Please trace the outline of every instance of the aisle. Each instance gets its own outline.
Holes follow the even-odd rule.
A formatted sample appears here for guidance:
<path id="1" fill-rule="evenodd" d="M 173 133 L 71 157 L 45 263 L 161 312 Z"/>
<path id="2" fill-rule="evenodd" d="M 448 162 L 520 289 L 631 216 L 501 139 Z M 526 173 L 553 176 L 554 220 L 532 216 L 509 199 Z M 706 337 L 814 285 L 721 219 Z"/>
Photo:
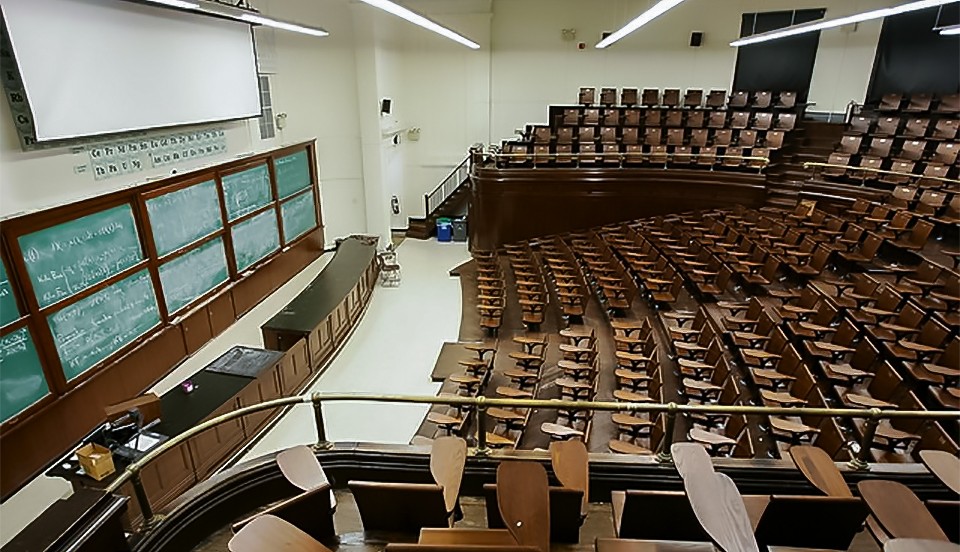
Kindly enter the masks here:
<path id="1" fill-rule="evenodd" d="M 397 288 L 376 287 L 367 311 L 354 333 L 323 375 L 308 391 L 394 394 L 436 395 L 439 385 L 430 381 L 430 373 L 444 341 L 457 341 L 461 307 L 459 279 L 449 276 L 449 271 L 470 258 L 465 244 L 430 241 L 404 240 L 397 250 L 402 270 L 402 284 Z M 334 441 L 358 441 L 405 444 L 411 439 L 427 410 L 426 405 L 373 404 L 369 403 L 341 403 L 324 406 L 328 440 Z M 286 414 L 271 431 L 244 456 L 244 460 L 297 444 L 313 443 L 316 439 L 312 408 L 299 405 Z"/>

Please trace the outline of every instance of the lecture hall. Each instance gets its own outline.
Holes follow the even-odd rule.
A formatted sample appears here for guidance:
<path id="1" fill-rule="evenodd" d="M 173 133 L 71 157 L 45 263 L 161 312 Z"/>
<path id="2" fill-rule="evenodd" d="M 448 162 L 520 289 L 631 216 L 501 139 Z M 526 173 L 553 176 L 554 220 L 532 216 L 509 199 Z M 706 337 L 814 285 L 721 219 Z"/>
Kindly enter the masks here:
<path id="1" fill-rule="evenodd" d="M 0 0 L 0 431 L 0 552 L 816 552 L 960 552 L 960 0 Z"/>

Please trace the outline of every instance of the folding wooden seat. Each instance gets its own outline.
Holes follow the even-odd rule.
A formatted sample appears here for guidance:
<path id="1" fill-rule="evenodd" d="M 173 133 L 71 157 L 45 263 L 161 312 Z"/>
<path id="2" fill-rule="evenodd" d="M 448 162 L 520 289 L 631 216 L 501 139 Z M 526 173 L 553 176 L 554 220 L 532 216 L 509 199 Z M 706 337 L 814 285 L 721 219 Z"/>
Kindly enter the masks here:
<path id="1" fill-rule="evenodd" d="M 600 142 L 603 144 L 615 144 L 617 141 L 617 127 L 601 127 L 600 132 Z"/>
<path id="2" fill-rule="evenodd" d="M 843 388 L 849 388 L 872 376 L 875 371 L 875 366 L 879 359 L 880 352 L 868 339 L 862 339 L 857 344 L 848 360 L 841 358 L 820 361 L 824 375 L 833 384 Z"/>
<path id="3" fill-rule="evenodd" d="M 881 170 L 883 163 L 882 159 L 875 157 L 862 156 L 858 167 L 865 169 L 867 170 L 857 171 L 851 171 L 851 174 L 862 180 L 875 180 L 879 177 L 876 171 Z"/>
<path id="4" fill-rule="evenodd" d="M 711 89 L 707 96 L 705 106 L 709 108 L 717 108 L 721 109 L 725 107 L 727 95 L 727 90 Z"/>
<path id="5" fill-rule="evenodd" d="M 713 146 L 705 146 L 699 148 L 696 161 L 698 166 L 704 166 L 712 168 L 715 164 L 717 159 L 717 148 Z"/>
<path id="6" fill-rule="evenodd" d="M 574 135 L 575 128 L 571 126 L 566 126 L 557 128 L 557 144 L 572 144 Z"/>
<path id="7" fill-rule="evenodd" d="M 531 136 L 533 143 L 549 144 L 551 139 L 550 128 L 547 126 L 537 125 L 532 128 Z"/>
<path id="8" fill-rule="evenodd" d="M 694 147 L 705 147 L 708 141 L 709 131 L 706 129 L 701 128 L 697 128 L 690 131 L 690 135 L 689 144 Z"/>
<path id="9" fill-rule="evenodd" d="M 550 146 L 547 144 L 534 144 L 533 149 L 533 159 L 534 165 L 543 165 L 551 162 L 552 158 L 550 154 Z"/>
<path id="10" fill-rule="evenodd" d="M 912 180 L 912 174 L 916 165 L 913 161 L 903 160 L 895 160 L 891 165 L 888 170 L 899 174 L 882 174 L 879 179 L 882 182 L 893 184 L 903 184 Z"/>
<path id="11" fill-rule="evenodd" d="M 703 102 L 704 93 L 703 89 L 694 89 L 688 88 L 685 93 L 683 102 L 683 106 L 689 108 L 697 108 L 701 106 Z"/>
<path id="12" fill-rule="evenodd" d="M 626 109 L 623 113 L 623 126 L 639 126 L 641 118 L 641 111 L 638 109 Z"/>
<path id="13" fill-rule="evenodd" d="M 678 110 L 667 110 L 664 124 L 668 127 L 682 127 L 683 112 Z"/>
<path id="14" fill-rule="evenodd" d="M 931 139 L 940 140 L 955 140 L 958 134 L 958 128 L 960 128 L 960 122 L 956 119 L 948 119 L 942 118 L 937 121 L 931 135 Z"/>
<path id="15" fill-rule="evenodd" d="M 933 99 L 932 94 L 926 93 L 911 93 L 907 104 L 903 111 L 908 112 L 926 112 L 930 110 Z"/>
<path id="16" fill-rule="evenodd" d="M 955 93 L 951 94 L 940 96 L 937 108 L 935 110 L 936 113 L 954 113 L 952 114 L 960 113 L 960 94 Z"/>
<path id="17" fill-rule="evenodd" d="M 703 127 L 704 123 L 704 110 L 692 110 L 687 112 L 686 120 L 684 126 L 687 128 L 699 128 Z"/>
<path id="18" fill-rule="evenodd" d="M 878 111 L 899 111 L 903 99 L 903 95 L 899 93 L 888 93 L 883 95 L 878 106 Z"/>
<path id="19" fill-rule="evenodd" d="M 956 164 L 960 150 L 960 144 L 953 142 L 940 142 L 937 146 L 935 151 L 931 158 L 931 163 L 939 163 L 945 165 L 952 165 Z"/>
<path id="20" fill-rule="evenodd" d="M 644 131 L 644 144 L 649 146 L 654 145 L 660 145 L 662 138 L 662 130 L 658 127 L 647 127 Z"/>
<path id="21" fill-rule="evenodd" d="M 642 94 L 641 105 L 646 106 L 656 106 L 660 105 L 660 94 L 659 89 L 643 89 Z"/>
<path id="22" fill-rule="evenodd" d="M 902 145 L 898 157 L 905 160 L 918 161 L 923 158 L 926 147 L 926 142 L 921 140 L 907 140 Z"/>
<path id="23" fill-rule="evenodd" d="M 626 145 L 635 144 L 639 143 L 639 132 L 637 127 L 625 127 L 622 131 L 622 143 Z"/>
<path id="24" fill-rule="evenodd" d="M 754 532 L 762 551 L 768 547 L 785 546 L 799 548 L 842 550 L 849 548 L 855 536 L 859 533 L 868 514 L 868 508 L 861 499 L 856 497 L 772 495 L 766 503 Z M 817 531 L 812 531 L 810 527 L 817 527 Z"/>
<path id="25" fill-rule="evenodd" d="M 745 154 L 744 148 L 737 146 L 730 147 L 727 147 L 724 153 L 723 164 L 724 166 L 734 168 L 741 167 L 744 163 L 743 157 Z"/>
<path id="26" fill-rule="evenodd" d="M 581 87 L 579 91 L 578 103 L 582 105 L 593 105 L 595 102 L 596 88 L 592 87 Z"/>
<path id="27" fill-rule="evenodd" d="M 750 112 L 738 112 L 733 112 L 730 123 L 730 128 L 737 129 L 744 129 L 749 126 Z"/>
<path id="28" fill-rule="evenodd" d="M 573 154 L 573 147 L 572 142 L 559 142 L 555 146 L 555 162 L 558 164 L 571 164 L 574 162 L 575 158 Z"/>
<path id="29" fill-rule="evenodd" d="M 681 104 L 680 93 L 680 89 L 674 89 L 668 88 L 663 90 L 663 96 L 661 104 L 668 107 L 679 107 Z"/>
<path id="30" fill-rule="evenodd" d="M 644 126 L 648 127 L 657 127 L 661 126 L 661 110 L 657 108 L 651 108 L 644 111 Z"/>
<path id="31" fill-rule="evenodd" d="M 587 108 L 583 110 L 582 125 L 588 125 L 595 126 L 599 124 L 600 120 L 600 110 L 596 108 Z"/>
<path id="32" fill-rule="evenodd" d="M 740 130 L 737 135 L 737 145 L 744 147 L 752 147 L 756 145 L 757 139 L 757 131 L 753 130 Z"/>
<path id="33" fill-rule="evenodd" d="M 638 90 L 635 88 L 622 88 L 620 98 L 620 104 L 624 106 L 633 106 L 637 104 L 638 98 Z"/>
<path id="34" fill-rule="evenodd" d="M 728 146 L 732 144 L 733 134 L 733 130 L 725 128 L 717 130 L 714 134 L 712 144 L 715 146 Z"/>
<path id="35" fill-rule="evenodd" d="M 796 106 L 797 92 L 786 92 L 782 91 L 778 94 L 778 98 L 776 106 L 777 108 L 786 109 L 792 109 Z"/>
<path id="36" fill-rule="evenodd" d="M 606 106 L 611 106 L 616 104 L 617 90 L 616 88 L 605 87 L 601 88 L 600 97 L 600 104 Z"/>
<path id="37" fill-rule="evenodd" d="M 578 141 L 581 147 L 581 151 L 584 146 L 593 145 L 597 138 L 596 131 L 598 129 L 594 126 L 580 126 L 578 132 Z"/>
<path id="38" fill-rule="evenodd" d="M 446 508 L 443 487 L 438 484 L 410 483 L 389 483 L 351 480 L 347 483 L 356 502 L 365 531 L 384 531 L 403 532 L 416 534 L 424 527 L 449 527 L 449 518 Z"/>
<path id="39" fill-rule="evenodd" d="M 256 552 L 264 550 L 281 549 L 293 552 L 330 552 L 330 549 L 323 545 L 310 535 L 304 532 L 292 524 L 276 516 L 269 514 L 265 514 L 255 518 L 243 526 L 230 540 L 227 547 L 231 552 Z"/>
<path id="40" fill-rule="evenodd" d="M 844 133 L 846 134 L 861 135 L 870 134 L 874 122 L 871 118 L 863 116 L 853 116 Z"/>
<path id="41" fill-rule="evenodd" d="M 636 144 L 630 144 L 625 146 L 624 162 L 628 164 L 641 164 L 643 161 L 643 146 Z"/>
<path id="42" fill-rule="evenodd" d="M 947 178 L 949 173 L 950 168 L 942 164 L 933 162 L 932 161 L 925 164 L 923 174 L 924 177 L 941 180 Z M 921 180 L 921 185 L 923 185 Z"/>
<path id="43" fill-rule="evenodd" d="M 726 119 L 727 111 L 711 111 L 709 115 L 708 120 L 707 127 L 713 129 L 719 129 L 726 128 Z"/>
<path id="44" fill-rule="evenodd" d="M 850 154 L 840 153 L 835 152 L 830 154 L 827 163 L 836 166 L 822 167 L 821 174 L 828 176 L 843 176 L 847 175 L 851 157 Z"/>
<path id="45" fill-rule="evenodd" d="M 923 138 L 927 133 L 930 121 L 928 118 L 915 118 L 907 120 L 904 129 L 904 135 L 910 137 Z"/>
<path id="46" fill-rule="evenodd" d="M 926 190 L 921 195 L 914 209 L 918 214 L 932 216 L 940 212 L 944 205 L 946 194 L 937 190 Z"/>
<path id="47" fill-rule="evenodd" d="M 881 118 L 877 120 L 876 125 L 875 134 L 879 136 L 893 136 L 897 135 L 900 127 L 901 119 L 898 117 L 887 117 L 885 118 Z"/>
<path id="48" fill-rule="evenodd" d="M 667 130 L 667 146 L 682 146 L 684 141 L 684 129 L 680 128 L 671 128 Z"/>
<path id="49" fill-rule="evenodd" d="M 550 536 L 552 542 L 565 543 L 578 542 L 581 523 L 580 505 L 584 491 L 561 486 L 549 486 Z M 486 505 L 487 526 L 492 530 L 505 529 L 505 525 L 497 504 L 497 492 L 498 488 L 496 484 L 484 484 L 483 489 Z M 465 546 L 461 550 L 471 550 Z"/>
<path id="50" fill-rule="evenodd" d="M 744 91 L 734 91 L 730 96 L 728 103 L 728 107 L 734 107 L 739 108 L 748 106 L 749 100 L 749 93 Z"/>
<path id="51" fill-rule="evenodd" d="M 621 110 L 614 107 L 607 107 L 601 111 L 601 125 L 606 126 L 620 126 L 621 122 Z"/>
<path id="52" fill-rule="evenodd" d="M 887 138 L 873 137 L 870 142 L 866 154 L 867 155 L 880 158 L 885 158 L 889 156 L 893 141 L 891 138 Z"/>
<path id="53" fill-rule="evenodd" d="M 565 125 L 575 126 L 579 124 L 580 119 L 581 111 L 580 109 L 572 108 L 567 108 L 563 110 L 562 117 L 562 124 Z"/>
<path id="54" fill-rule="evenodd" d="M 762 109 L 766 109 L 771 107 L 773 94 L 769 91 L 760 91 L 755 93 L 753 98 L 752 107 Z"/>
<path id="55" fill-rule="evenodd" d="M 934 224 L 924 219 L 919 219 L 915 224 L 908 235 L 906 237 L 890 242 L 894 246 L 904 250 L 917 251 L 922 249 L 926 244 L 930 234 L 934 228 Z"/>
<path id="56" fill-rule="evenodd" d="M 763 146 L 772 150 L 777 150 L 783 148 L 785 132 L 778 130 L 769 130 L 764 134 L 763 141 Z"/>
<path id="57" fill-rule="evenodd" d="M 520 143 L 508 143 L 503 144 L 502 151 L 506 157 L 506 163 L 513 166 L 525 164 L 530 161 L 530 148 L 528 144 Z"/>
<path id="58" fill-rule="evenodd" d="M 755 114 L 752 128 L 756 130 L 766 130 L 770 129 L 773 123 L 773 113 L 769 112 L 761 112 Z"/>
<path id="59" fill-rule="evenodd" d="M 836 152 L 854 155 L 858 153 L 860 149 L 862 140 L 862 136 L 856 135 L 844 135 L 839 143 L 837 147 Z"/>

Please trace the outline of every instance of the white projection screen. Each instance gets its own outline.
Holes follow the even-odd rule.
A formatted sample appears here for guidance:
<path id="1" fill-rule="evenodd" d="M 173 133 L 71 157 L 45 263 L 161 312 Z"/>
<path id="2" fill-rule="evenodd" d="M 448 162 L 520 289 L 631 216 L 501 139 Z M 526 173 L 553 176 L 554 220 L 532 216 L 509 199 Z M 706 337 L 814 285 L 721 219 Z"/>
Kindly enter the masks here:
<path id="1" fill-rule="evenodd" d="M 118 0 L 3 0 L 2 11 L 32 113 L 38 141 L 58 140 L 136 130 L 259 116 L 261 111 L 255 52 L 250 24 Z"/>

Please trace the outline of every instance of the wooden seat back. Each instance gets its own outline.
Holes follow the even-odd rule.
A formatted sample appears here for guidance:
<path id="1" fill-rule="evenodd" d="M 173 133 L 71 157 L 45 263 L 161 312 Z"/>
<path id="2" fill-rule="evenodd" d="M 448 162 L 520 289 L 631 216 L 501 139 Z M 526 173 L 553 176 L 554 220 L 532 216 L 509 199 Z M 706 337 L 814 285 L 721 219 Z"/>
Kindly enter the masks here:
<path id="1" fill-rule="evenodd" d="M 946 535 L 926 508 L 909 488 L 898 482 L 879 480 L 866 480 L 858 483 L 858 489 L 865 502 L 883 530 L 893 538 L 916 538 L 947 541 Z"/>
<path id="2" fill-rule="evenodd" d="M 262 515 L 253 520 L 229 540 L 228 545 L 229 552 L 259 552 L 270 550 L 289 552 L 330 552 L 330 550 L 302 531 L 278 517 L 270 515 Z"/>
<path id="3" fill-rule="evenodd" d="M 589 502 L 589 461 L 588 454 L 585 444 L 579 440 L 569 440 L 550 443 L 551 464 L 554 473 L 564 488 L 581 491 L 582 497 L 582 503 L 581 514 L 586 515 Z"/>
<path id="4" fill-rule="evenodd" d="M 756 538 L 760 547 L 773 546 L 783 546 L 837 550 L 845 550 L 849 548 L 854 537 L 860 530 L 868 513 L 867 507 L 859 497 L 833 497 L 772 495 L 755 529 Z"/>
<path id="5" fill-rule="evenodd" d="M 327 541 L 334 540 L 337 535 L 334 524 L 333 513 L 335 504 L 332 499 L 332 494 L 329 484 L 324 484 L 273 505 L 254 515 L 232 524 L 231 528 L 233 532 L 237 534 L 259 517 L 270 516 L 279 518 L 295 527 L 318 541 Z"/>
<path id="6" fill-rule="evenodd" d="M 519 544 L 535 546 L 542 552 L 550 552 L 550 516 L 548 483 L 546 471 L 539 463 L 515 461 L 502 461 L 497 468 L 497 481 L 498 487 L 497 500 L 500 513 L 508 529 Z"/>
<path id="7" fill-rule="evenodd" d="M 276 457 L 278 467 L 288 481 L 295 486 L 305 491 L 309 491 L 324 485 L 329 486 L 329 482 L 318 460 L 311 448 L 302 444 L 282 451 Z"/>
<path id="8" fill-rule="evenodd" d="M 583 517 L 581 510 L 583 491 L 571 488 L 550 486 L 548 490 L 549 494 L 550 526 L 550 538 L 551 542 L 570 543 L 579 543 L 580 529 Z M 486 506 L 487 526 L 492 529 L 505 527 L 497 502 L 497 484 L 484 484 L 483 489 Z"/>
<path id="9" fill-rule="evenodd" d="M 448 527 L 449 523 L 442 486 L 435 484 L 395 483 L 363 481 L 349 481 L 348 486 L 355 499 L 365 531 L 380 531 L 403 532 L 416 534 L 424 527 Z"/>
<path id="10" fill-rule="evenodd" d="M 435 439 L 432 445 L 430 460 L 430 470 L 435 482 L 443 488 L 445 507 L 447 512 L 452 512 L 457 503 L 467 451 L 466 440 L 452 435 Z"/>
<path id="11" fill-rule="evenodd" d="M 627 490 L 625 494 L 620 518 L 614 522 L 619 529 L 618 537 L 651 540 L 702 541 L 709 541 L 709 537 L 700 524 L 685 493 L 678 491 L 661 491 Z"/>
<path id="12" fill-rule="evenodd" d="M 385 552 L 535 552 L 540 549 L 533 546 L 511 545 L 492 545 L 470 544 L 425 544 L 403 543 L 390 543 L 385 548 Z"/>

